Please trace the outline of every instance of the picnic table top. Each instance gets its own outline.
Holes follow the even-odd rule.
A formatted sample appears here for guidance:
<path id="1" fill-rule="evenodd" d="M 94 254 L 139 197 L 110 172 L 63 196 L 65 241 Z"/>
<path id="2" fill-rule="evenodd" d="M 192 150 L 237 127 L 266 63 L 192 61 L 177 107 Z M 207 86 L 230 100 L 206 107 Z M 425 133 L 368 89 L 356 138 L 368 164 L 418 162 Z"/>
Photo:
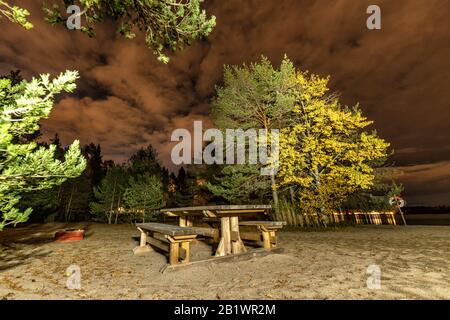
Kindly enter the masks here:
<path id="1" fill-rule="evenodd" d="M 166 208 L 159 211 L 167 215 L 178 216 L 183 216 L 192 215 L 211 217 L 238 216 L 242 214 L 261 213 L 266 213 L 271 209 L 271 205 L 216 205 L 214 206 L 202 206 L 192 207 L 170 208 Z"/>

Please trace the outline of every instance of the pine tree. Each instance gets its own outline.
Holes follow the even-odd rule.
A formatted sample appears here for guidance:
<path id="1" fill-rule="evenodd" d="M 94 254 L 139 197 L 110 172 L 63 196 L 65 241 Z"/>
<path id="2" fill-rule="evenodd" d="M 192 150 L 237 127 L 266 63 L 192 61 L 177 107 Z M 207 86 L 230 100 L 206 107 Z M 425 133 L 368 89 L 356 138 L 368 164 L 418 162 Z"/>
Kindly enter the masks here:
<path id="1" fill-rule="evenodd" d="M 2 15 L 12 22 L 20 25 L 26 29 L 30 29 L 34 27 L 32 23 L 28 21 L 28 16 L 30 15 L 29 11 L 23 8 L 21 8 L 17 6 L 10 5 L 8 2 L 0 0 L 0 17 Z"/>
<path id="2" fill-rule="evenodd" d="M 84 173 L 76 178 L 70 179 L 64 182 L 60 191 L 60 221 L 68 222 L 73 221 L 85 220 L 89 218 L 89 204 L 92 199 L 92 188 L 90 178 L 87 173 Z"/>
<path id="3" fill-rule="evenodd" d="M 154 175 L 145 174 L 136 178 L 134 177 L 130 177 L 129 184 L 124 193 L 124 202 L 127 207 L 142 216 L 142 221 L 145 222 L 146 217 L 149 217 L 154 220 L 158 213 L 157 209 L 161 209 L 164 205 L 164 196 L 162 188 L 162 184 L 160 178 Z"/>
<path id="4" fill-rule="evenodd" d="M 189 207 L 194 205 L 194 201 L 195 177 L 187 172 L 185 170 L 182 166 L 179 170 L 176 181 L 176 190 L 174 202 L 176 207 Z"/>
<path id="5" fill-rule="evenodd" d="M 90 206 L 92 215 L 93 214 L 102 221 L 107 221 L 110 225 L 114 219 L 115 223 L 117 223 L 118 213 L 119 208 L 122 206 L 124 193 L 128 185 L 128 177 L 124 168 L 120 166 L 114 166 L 109 168 L 106 175 L 102 180 L 99 186 L 94 188 L 94 193 L 96 201 L 91 202 Z"/>
<path id="6" fill-rule="evenodd" d="M 0 210 L 2 217 L 0 224 L 0 230 L 10 224 L 16 224 L 27 220 L 32 211 L 31 207 L 23 211 L 17 208 L 22 194 L 33 191 L 51 188 L 63 183 L 66 179 L 79 176 L 86 166 L 86 162 L 80 151 L 79 142 L 75 141 L 68 149 L 62 161 L 55 159 L 56 146 L 52 145 L 48 147 L 38 147 L 34 141 L 23 140 L 22 137 L 32 134 L 39 130 L 39 120 L 48 117 L 52 109 L 54 96 L 61 92 L 73 92 L 78 73 L 73 71 L 68 71 L 51 81 L 49 75 L 42 75 L 38 78 L 34 78 L 29 82 L 24 80 L 17 84 L 12 84 L 11 80 L 6 78 L 0 79 Z"/>
<path id="7" fill-rule="evenodd" d="M 163 169 L 158 159 L 158 156 L 156 151 L 151 144 L 146 147 L 147 148 L 142 148 L 137 151 L 130 157 L 129 162 L 129 168 L 132 175 L 136 176 L 145 174 L 163 176 Z"/>
<path id="8" fill-rule="evenodd" d="M 267 58 L 263 57 L 260 62 L 242 66 L 225 66 L 223 86 L 217 88 L 217 95 L 212 105 L 212 117 L 214 122 L 219 129 L 263 129 L 267 130 L 284 128 L 290 117 L 294 103 L 293 86 L 295 82 L 295 69 L 292 62 L 285 56 L 278 69 L 274 68 Z M 223 196 L 232 202 L 233 197 L 227 187 L 233 187 L 236 192 L 239 188 L 239 184 L 247 183 L 249 187 L 251 180 L 253 185 L 264 186 L 271 186 L 272 196 L 275 210 L 278 210 L 278 194 L 274 176 L 270 176 L 270 184 L 263 182 L 269 178 L 260 175 L 258 168 L 255 164 L 255 169 L 251 169 L 247 166 L 234 166 L 237 168 L 225 168 L 221 175 L 225 188 L 220 186 L 212 187 L 211 183 L 207 187 L 216 194 L 223 190 Z M 226 176 L 231 180 L 225 183 Z M 235 200 L 242 197 L 236 195 Z"/>
<path id="9" fill-rule="evenodd" d="M 81 31 L 91 37 L 95 37 L 94 24 L 102 21 L 108 18 L 116 21 L 119 26 L 117 32 L 129 40 L 136 37 L 136 29 L 145 33 L 145 40 L 148 47 L 153 51 L 160 61 L 168 63 L 169 59 L 164 52 L 168 50 L 175 51 L 190 45 L 193 41 L 207 36 L 215 26 L 215 17 L 208 18 L 206 12 L 200 8 L 200 0 L 188 0 L 178 1 L 170 0 L 144 1 L 124 0 L 120 1 L 102 0 L 79 0 L 83 10 L 80 14 L 83 19 Z M 10 5 L 5 1 L 0 0 L 0 16 L 4 16 L 11 21 L 19 24 L 28 30 L 34 27 L 28 19 L 29 13 L 26 9 Z M 55 2 L 52 7 L 47 7 L 44 2 L 44 11 L 46 15 L 46 21 L 52 24 L 60 24 L 65 26 L 68 17 L 66 13 L 69 6 L 75 4 L 75 1 L 64 0 L 62 8 Z"/>
<path id="10" fill-rule="evenodd" d="M 229 165 L 220 170 L 220 172 L 212 177 L 206 184 L 206 188 L 215 196 L 224 199 L 227 204 L 247 204 L 251 201 L 252 195 L 261 195 L 260 199 L 265 199 L 270 196 L 268 190 L 270 190 L 270 185 L 268 179 L 261 179 L 259 169 L 254 165 Z"/>
<path id="11" fill-rule="evenodd" d="M 30 220 L 36 222 L 51 221 L 55 221 L 59 215 L 64 216 L 61 212 L 63 211 L 61 207 L 61 198 L 64 184 L 68 182 L 66 181 L 61 185 L 51 187 L 53 188 L 47 189 L 37 190 L 23 194 L 19 204 L 20 210 L 26 210 L 27 207 L 33 208 L 34 214 L 31 215 Z M 50 140 L 50 144 L 55 146 L 54 158 L 61 161 L 64 161 L 64 157 L 65 151 L 61 144 L 58 134 L 55 134 L 54 138 Z M 47 148 L 48 144 L 42 141 L 39 146 Z"/>
<path id="12" fill-rule="evenodd" d="M 86 172 L 90 178 L 92 186 L 94 187 L 98 186 L 105 174 L 104 164 L 102 158 L 101 149 L 100 145 L 95 145 L 94 143 L 90 143 L 82 148 L 83 155 L 87 158 L 87 168 Z"/>

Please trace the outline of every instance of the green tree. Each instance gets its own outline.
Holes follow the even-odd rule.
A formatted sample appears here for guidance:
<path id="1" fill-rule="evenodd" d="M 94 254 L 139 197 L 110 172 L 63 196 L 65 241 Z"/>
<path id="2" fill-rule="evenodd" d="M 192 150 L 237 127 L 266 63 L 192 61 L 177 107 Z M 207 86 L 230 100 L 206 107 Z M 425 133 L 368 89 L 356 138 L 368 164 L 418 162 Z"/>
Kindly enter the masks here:
<path id="1" fill-rule="evenodd" d="M 85 172 L 89 177 L 92 185 L 94 187 L 98 186 L 100 182 L 105 175 L 105 171 L 104 164 L 102 158 L 101 149 L 100 145 L 96 145 L 93 143 L 89 143 L 91 144 L 86 145 L 82 148 L 82 152 L 87 160 L 87 168 Z"/>
<path id="2" fill-rule="evenodd" d="M 196 184 L 195 186 L 196 177 L 188 172 L 182 167 L 181 167 L 176 178 L 176 188 L 174 200 L 175 207 L 188 207 L 194 205 L 194 199 Z"/>
<path id="3" fill-rule="evenodd" d="M 65 24 L 68 17 L 66 10 L 70 5 L 77 4 L 84 8 L 80 14 L 84 19 L 80 30 L 91 37 L 95 37 L 94 24 L 108 18 L 115 20 L 118 25 L 118 33 L 131 40 L 136 37 L 136 29 L 144 32 L 146 44 L 162 62 L 168 63 L 169 59 L 165 52 L 169 50 L 176 51 L 190 45 L 193 41 L 207 36 L 215 26 L 215 16 L 208 18 L 206 12 L 200 8 L 200 0 L 147 0 L 143 1 L 127 0 L 82 0 L 76 1 L 72 0 L 56 1 L 51 7 L 44 6 L 47 21 L 53 24 Z M 29 12 L 25 9 L 15 6 L 10 6 L 6 1 L 0 1 L 0 12 L 12 22 L 18 23 L 27 29 L 34 27 L 27 19 Z M 62 2 L 62 6 L 57 4 Z"/>
<path id="4" fill-rule="evenodd" d="M 23 194 L 20 201 L 20 210 L 24 210 L 29 207 L 32 208 L 34 213 L 29 217 L 31 221 L 39 222 L 48 221 L 52 222 L 55 221 L 60 213 L 61 207 L 61 201 L 63 186 L 67 181 L 61 185 L 55 186 L 51 188 L 33 191 Z M 50 144 L 55 146 L 54 158 L 63 162 L 65 151 L 62 146 L 58 135 L 56 134 L 52 140 L 51 138 Z M 38 146 L 48 147 L 48 143 L 42 142 Z M 36 136 L 37 139 L 40 136 Z"/>
<path id="5" fill-rule="evenodd" d="M 49 75 L 42 75 L 38 78 L 33 78 L 30 82 L 22 81 L 18 84 L 13 85 L 10 79 L 4 78 L 0 80 L 0 210 L 2 217 L 0 224 L 0 230 L 9 224 L 16 224 L 27 220 L 33 209 L 29 208 L 24 211 L 19 210 L 17 206 L 23 193 L 49 188 L 63 183 L 66 179 L 79 176 L 86 166 L 86 162 L 80 151 L 79 142 L 75 141 L 68 149 L 64 157 L 64 162 L 54 158 L 56 146 L 40 147 L 33 141 L 23 141 L 22 137 L 33 133 L 39 130 L 39 120 L 48 117 L 52 109 L 54 96 L 63 91 L 72 93 L 76 86 L 75 81 L 78 77 L 78 73 L 73 71 L 67 71 L 52 81 Z"/>
<path id="6" fill-rule="evenodd" d="M 279 69 L 274 68 L 268 58 L 262 57 L 262 61 L 249 65 L 225 67 L 223 87 L 217 87 L 217 96 L 212 105 L 212 117 L 215 124 L 219 129 L 263 129 L 267 130 L 284 128 L 293 108 L 294 100 L 292 89 L 295 82 L 295 68 L 292 62 L 286 57 L 282 61 Z M 253 181 L 254 185 L 264 186 L 263 180 L 268 178 L 260 175 L 258 170 L 251 170 L 247 167 L 237 166 L 233 169 L 226 169 L 222 176 L 229 176 L 231 180 L 227 185 L 237 187 L 239 182 L 245 183 L 248 179 Z M 278 210 L 278 195 L 276 187 L 276 177 L 272 174 L 270 182 L 275 209 Z M 215 193 L 220 192 L 220 186 L 212 189 Z M 224 190 L 224 194 L 229 193 Z"/>
<path id="7" fill-rule="evenodd" d="M 250 201 L 252 194 L 260 195 L 259 199 L 264 199 L 271 195 L 266 191 L 270 190 L 270 185 L 267 179 L 260 179 L 260 172 L 256 165 L 227 165 L 217 174 L 213 176 L 211 180 L 206 183 L 206 187 L 214 196 L 225 199 L 227 204 L 245 204 Z"/>
<path id="8" fill-rule="evenodd" d="M 61 207 L 60 214 L 60 220 L 68 221 L 92 218 L 88 211 L 90 211 L 90 203 L 95 199 L 94 190 L 100 183 L 105 174 L 105 165 L 102 159 L 101 149 L 100 145 L 96 145 L 91 143 L 82 147 L 82 154 L 85 158 L 87 162 L 86 168 L 82 174 L 82 175 L 74 179 L 70 179 L 63 183 L 62 188 L 59 193 L 60 195 L 60 203 Z"/>
<path id="9" fill-rule="evenodd" d="M 24 27 L 26 30 L 33 28 L 33 26 L 31 22 L 29 22 L 27 18 L 30 14 L 26 9 L 18 7 L 19 6 L 12 6 L 6 2 L 1 0 L 0 1 L 0 20 L 2 15 L 12 22 L 17 23 Z"/>
<path id="10" fill-rule="evenodd" d="M 61 144 L 61 141 L 58 134 L 56 133 L 53 139 L 50 141 L 53 146 L 54 144 L 56 149 L 55 152 L 55 157 L 56 159 L 63 160 L 65 151 Z"/>
<path id="11" fill-rule="evenodd" d="M 145 217 L 149 216 L 153 219 L 156 215 L 156 210 L 162 208 L 164 205 L 164 195 L 160 178 L 154 175 L 145 174 L 136 178 L 130 177 L 128 189 L 127 187 L 124 194 L 124 202 L 129 209 L 142 214 L 142 221 L 145 222 Z"/>
<path id="12" fill-rule="evenodd" d="M 19 210 L 25 210 L 30 207 L 33 208 L 33 214 L 30 216 L 28 221 L 33 222 L 42 222 L 47 221 L 51 222 L 55 221 L 58 211 L 60 203 L 60 198 L 58 193 L 60 186 L 55 186 L 49 189 L 45 189 L 21 194 L 21 197 L 19 205 Z"/>
<path id="13" fill-rule="evenodd" d="M 102 180 L 99 186 L 94 188 L 95 201 L 90 203 L 91 213 L 98 217 L 103 221 L 107 221 L 111 225 L 113 217 L 115 213 L 115 223 L 117 223 L 119 210 L 123 203 L 124 192 L 128 185 L 128 176 L 124 168 L 120 166 L 114 166 L 109 168 L 106 175 Z"/>
<path id="14" fill-rule="evenodd" d="M 59 220 L 66 222 L 89 219 L 88 211 L 89 213 L 89 204 L 93 196 L 93 191 L 89 175 L 85 172 L 78 177 L 70 179 L 63 183 L 61 190 L 59 190 L 60 204 L 60 216 Z"/>
<path id="15" fill-rule="evenodd" d="M 294 97 L 292 92 L 295 81 L 295 68 L 292 62 L 286 56 L 282 61 L 279 69 L 274 68 L 270 61 L 264 55 L 260 62 L 241 66 L 225 66 L 224 75 L 224 82 L 223 86 L 217 88 L 217 96 L 214 100 L 212 106 L 212 117 L 218 128 L 241 129 L 245 130 L 258 128 L 265 129 L 280 129 L 285 127 L 287 116 L 291 113 L 294 102 Z"/>
<path id="16" fill-rule="evenodd" d="M 128 162 L 130 171 L 132 175 L 136 176 L 145 174 L 163 176 L 163 169 L 158 159 L 158 156 L 156 151 L 151 144 L 146 147 L 141 148 L 134 153 L 130 158 Z"/>

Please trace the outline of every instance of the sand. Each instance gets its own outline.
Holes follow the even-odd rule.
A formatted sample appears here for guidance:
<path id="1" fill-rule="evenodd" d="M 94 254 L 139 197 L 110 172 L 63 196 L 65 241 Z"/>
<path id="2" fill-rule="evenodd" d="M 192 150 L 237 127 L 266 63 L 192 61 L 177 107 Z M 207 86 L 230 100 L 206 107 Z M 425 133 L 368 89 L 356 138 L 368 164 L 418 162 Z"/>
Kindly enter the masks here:
<path id="1" fill-rule="evenodd" d="M 350 227 L 337 231 L 311 232 L 285 231 L 279 233 L 280 246 L 285 247 L 285 252 L 238 262 L 228 263 L 195 265 L 179 271 L 162 274 L 158 271 L 167 261 L 161 253 L 153 252 L 139 256 L 133 255 L 132 249 L 136 246 L 138 233 L 134 227 L 127 225 L 110 226 L 97 224 L 46 224 L 6 230 L 0 233 L 0 299 L 450 299 L 450 227 L 444 226 L 372 226 Z M 56 230 L 67 228 L 76 228 L 80 226 L 88 229 L 84 241 L 69 243 L 56 243 L 51 240 Z M 79 265 L 81 272 L 81 290 L 71 290 L 66 287 L 66 269 L 73 264 Z M 381 285 L 379 289 L 367 289 L 367 267 L 376 263 L 381 269 Z M 202 259 L 210 255 L 211 251 L 208 245 L 200 241 L 192 246 L 192 260 Z"/>

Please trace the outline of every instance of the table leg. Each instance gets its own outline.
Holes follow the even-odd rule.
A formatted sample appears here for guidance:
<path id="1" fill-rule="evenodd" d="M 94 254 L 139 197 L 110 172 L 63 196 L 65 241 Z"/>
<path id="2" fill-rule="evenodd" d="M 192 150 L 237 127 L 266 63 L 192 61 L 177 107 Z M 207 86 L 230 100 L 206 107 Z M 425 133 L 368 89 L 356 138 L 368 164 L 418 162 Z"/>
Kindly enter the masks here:
<path id="1" fill-rule="evenodd" d="M 184 216 L 180 216 L 179 219 L 179 226 L 182 227 L 192 227 L 193 225 L 193 217 Z"/>
<path id="2" fill-rule="evenodd" d="M 211 240 L 212 243 L 215 244 L 219 243 L 220 239 L 220 226 L 217 225 L 217 224 L 209 222 L 207 222 L 208 226 L 213 229 L 215 230 L 213 236 Z"/>
<path id="3" fill-rule="evenodd" d="M 246 249 L 242 240 L 240 236 L 239 227 L 239 218 L 237 217 L 230 217 L 231 242 L 232 252 L 234 254 L 245 252 L 246 252 Z"/>
<path id="4" fill-rule="evenodd" d="M 232 251 L 231 248 L 230 217 L 222 217 L 221 220 L 221 231 L 220 229 L 221 236 L 220 240 L 219 245 L 216 251 L 216 256 L 223 256 L 231 254 Z"/>
<path id="5" fill-rule="evenodd" d="M 263 239 L 263 246 L 265 249 L 269 249 L 272 247 L 270 239 L 270 232 L 266 228 L 262 226 L 258 226 L 258 229 L 261 231 Z"/>

